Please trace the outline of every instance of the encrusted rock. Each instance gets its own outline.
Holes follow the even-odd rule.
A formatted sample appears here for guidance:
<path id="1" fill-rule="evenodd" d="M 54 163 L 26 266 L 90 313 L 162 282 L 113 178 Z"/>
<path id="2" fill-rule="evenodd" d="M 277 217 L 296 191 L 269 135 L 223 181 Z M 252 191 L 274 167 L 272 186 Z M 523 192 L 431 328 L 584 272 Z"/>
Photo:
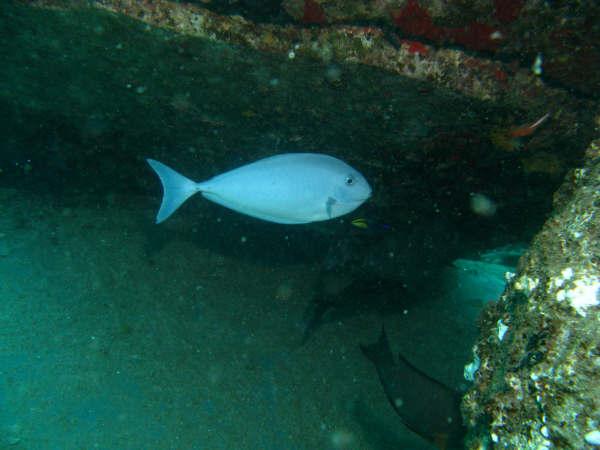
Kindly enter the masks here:
<path id="1" fill-rule="evenodd" d="M 470 448 L 483 448 L 490 441 L 502 448 L 532 449 L 537 448 L 585 448 L 600 419 L 600 385 L 598 374 L 600 363 L 600 227 L 600 140 L 595 140 L 588 148 L 584 165 L 570 171 L 564 183 L 555 195 L 553 213 L 536 237 L 499 302 L 487 311 L 482 319 L 482 336 L 477 345 L 477 356 L 482 360 L 474 386 L 463 399 L 463 411 L 471 430 Z M 508 328 L 502 341 L 497 336 L 497 321 L 501 319 Z"/>

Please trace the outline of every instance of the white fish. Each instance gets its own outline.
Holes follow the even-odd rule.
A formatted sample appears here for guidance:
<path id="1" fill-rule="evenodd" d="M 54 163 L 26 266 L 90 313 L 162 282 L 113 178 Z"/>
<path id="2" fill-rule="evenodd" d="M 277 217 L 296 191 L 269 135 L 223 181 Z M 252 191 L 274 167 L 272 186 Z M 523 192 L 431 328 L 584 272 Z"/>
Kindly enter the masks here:
<path id="1" fill-rule="evenodd" d="M 188 198 L 198 192 L 211 201 L 241 213 L 267 221 L 285 224 L 296 224 L 327 220 L 344 215 L 354 210 L 370 197 L 371 189 L 365 178 L 357 171 L 342 161 L 328 155 L 311 153 L 288 153 L 265 158 L 224 173 L 204 182 L 194 182 L 156 160 L 146 160 L 159 176 L 163 187 L 163 199 L 156 218 L 156 224 L 164 221 Z"/>

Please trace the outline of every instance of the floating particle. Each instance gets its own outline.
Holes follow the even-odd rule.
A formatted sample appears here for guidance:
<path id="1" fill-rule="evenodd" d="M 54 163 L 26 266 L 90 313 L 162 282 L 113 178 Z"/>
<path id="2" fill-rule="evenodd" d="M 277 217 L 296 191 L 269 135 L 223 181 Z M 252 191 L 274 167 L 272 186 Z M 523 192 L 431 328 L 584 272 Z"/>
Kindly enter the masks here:
<path id="1" fill-rule="evenodd" d="M 485 195 L 477 193 L 471 193 L 470 204 L 471 209 L 475 214 L 486 217 L 490 217 L 494 215 L 497 210 L 497 206 L 495 202 Z"/>

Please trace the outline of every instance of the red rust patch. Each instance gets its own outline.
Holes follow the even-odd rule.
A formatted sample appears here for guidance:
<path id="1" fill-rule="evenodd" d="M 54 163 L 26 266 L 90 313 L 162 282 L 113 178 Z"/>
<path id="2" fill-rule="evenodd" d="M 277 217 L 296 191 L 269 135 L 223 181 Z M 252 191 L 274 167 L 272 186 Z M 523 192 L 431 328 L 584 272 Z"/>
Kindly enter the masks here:
<path id="1" fill-rule="evenodd" d="M 433 41 L 437 41 L 444 37 L 441 28 L 434 25 L 431 17 L 427 10 L 421 7 L 416 0 L 409 0 L 401 10 L 392 14 L 393 20 L 397 27 L 401 29 L 406 34 L 418 36 L 422 36 Z"/>
<path id="2" fill-rule="evenodd" d="M 403 39 L 402 41 L 401 39 L 401 44 L 406 48 L 409 53 L 414 54 L 426 55 L 429 51 L 428 47 L 422 43 L 417 41 L 407 40 Z"/>
<path id="3" fill-rule="evenodd" d="M 508 74 L 503 70 L 499 68 L 496 68 L 494 71 L 494 75 L 497 81 L 502 82 L 506 82 L 508 79 Z"/>
<path id="4" fill-rule="evenodd" d="M 525 2 L 522 0 L 494 0 L 494 5 L 495 9 L 494 14 L 498 21 L 504 24 L 510 23 L 517 19 Z"/>
<path id="5" fill-rule="evenodd" d="M 449 40 L 472 50 L 481 51 L 491 51 L 496 50 L 498 46 L 498 41 L 493 40 L 492 35 L 498 29 L 482 23 L 474 22 L 463 28 L 449 28 L 448 31 Z"/>
<path id="6" fill-rule="evenodd" d="M 320 4 L 313 0 L 305 0 L 304 4 L 304 8 L 302 21 L 307 24 L 323 24 L 326 20 L 326 16 L 324 11 Z"/>
<path id="7" fill-rule="evenodd" d="M 440 26 L 436 25 L 428 11 L 424 8 L 415 0 L 409 0 L 401 10 L 390 13 L 395 24 L 404 34 L 421 37 L 439 44 L 445 42 L 455 43 L 469 49 L 479 51 L 493 51 L 497 49 L 499 44 L 498 40 L 493 38 L 493 35 L 498 29 L 486 24 L 477 22 L 473 22 L 463 27 L 456 28 Z"/>

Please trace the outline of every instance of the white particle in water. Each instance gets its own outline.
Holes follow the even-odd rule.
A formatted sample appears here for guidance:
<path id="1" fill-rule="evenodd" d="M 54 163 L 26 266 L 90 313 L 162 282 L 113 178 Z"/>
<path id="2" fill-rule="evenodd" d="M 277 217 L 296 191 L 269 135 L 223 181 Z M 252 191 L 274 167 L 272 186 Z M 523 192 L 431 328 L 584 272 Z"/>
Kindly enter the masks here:
<path id="1" fill-rule="evenodd" d="M 587 433 L 584 438 L 586 442 L 587 443 L 591 445 L 598 446 L 600 446 L 600 430 L 594 430 Z"/>

